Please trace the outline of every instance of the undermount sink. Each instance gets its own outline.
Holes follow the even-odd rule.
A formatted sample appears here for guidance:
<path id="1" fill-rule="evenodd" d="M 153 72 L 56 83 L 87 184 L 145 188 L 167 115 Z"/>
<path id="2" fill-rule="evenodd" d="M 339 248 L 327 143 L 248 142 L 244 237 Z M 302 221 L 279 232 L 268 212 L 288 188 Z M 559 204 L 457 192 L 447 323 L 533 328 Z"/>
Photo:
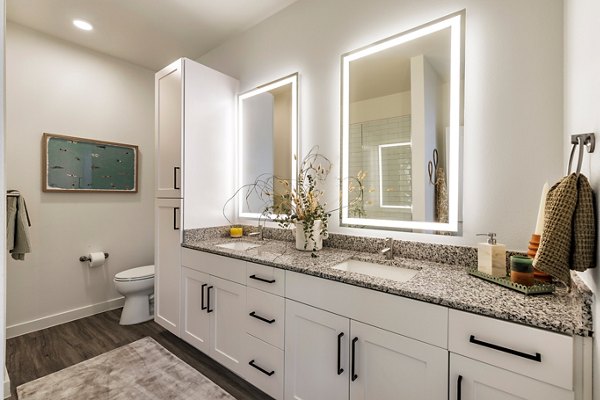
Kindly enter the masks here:
<path id="1" fill-rule="evenodd" d="M 217 247 L 233 250 L 238 251 L 244 251 L 257 247 L 261 246 L 261 244 L 254 243 L 242 241 L 238 241 L 234 242 L 230 242 L 214 245 Z"/>
<path id="2" fill-rule="evenodd" d="M 373 277 L 393 280 L 399 282 L 406 282 L 415 276 L 419 271 L 419 269 L 408 268 L 397 266 L 393 266 L 372 262 L 360 261 L 362 260 L 349 259 L 333 266 L 332 268 L 337 270 L 361 274 Z"/>

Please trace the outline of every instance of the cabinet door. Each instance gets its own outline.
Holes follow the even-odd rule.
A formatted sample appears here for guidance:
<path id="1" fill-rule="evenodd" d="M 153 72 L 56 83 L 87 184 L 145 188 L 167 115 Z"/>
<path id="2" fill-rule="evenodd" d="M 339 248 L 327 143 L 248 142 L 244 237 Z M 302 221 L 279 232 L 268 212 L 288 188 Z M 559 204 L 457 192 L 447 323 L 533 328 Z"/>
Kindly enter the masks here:
<path id="1" fill-rule="evenodd" d="M 176 198 L 182 197 L 181 192 L 182 125 L 183 118 L 182 105 L 183 94 L 182 85 L 182 61 L 178 60 L 162 70 L 155 75 L 155 106 L 156 154 L 156 174 L 155 197 Z"/>
<path id="2" fill-rule="evenodd" d="M 208 355 L 210 349 L 210 315 L 207 311 L 208 305 L 206 294 L 210 281 L 210 275 L 184 267 L 182 267 L 182 281 L 181 292 L 182 296 L 181 313 L 181 338 Z"/>
<path id="3" fill-rule="evenodd" d="M 532 379 L 526 376 L 496 367 L 455 354 L 450 352 L 450 400 L 457 400 L 570 400 L 574 400 L 574 393 L 565 389 Z"/>
<path id="4" fill-rule="evenodd" d="M 166 329 L 179 336 L 181 254 L 180 249 L 181 199 L 156 199 L 155 248 L 155 321 Z"/>
<path id="5" fill-rule="evenodd" d="M 285 355 L 285 400 L 348 400 L 349 392 L 349 365 L 348 361 L 349 331 L 350 326 L 349 319 L 290 300 L 286 300 Z"/>
<path id="6" fill-rule="evenodd" d="M 211 283 L 207 288 L 208 312 L 211 319 L 210 356 L 229 369 L 241 375 L 245 367 L 244 361 L 245 323 L 245 309 L 246 287 L 236 283 L 215 277 L 211 275 L 210 279 Z"/>
<path id="7" fill-rule="evenodd" d="M 352 320 L 351 325 L 350 373 L 351 377 L 350 394 L 350 400 L 388 400 L 401 398 L 405 400 L 441 400 L 447 398 L 448 354 L 446 350 L 412 339 Z"/>

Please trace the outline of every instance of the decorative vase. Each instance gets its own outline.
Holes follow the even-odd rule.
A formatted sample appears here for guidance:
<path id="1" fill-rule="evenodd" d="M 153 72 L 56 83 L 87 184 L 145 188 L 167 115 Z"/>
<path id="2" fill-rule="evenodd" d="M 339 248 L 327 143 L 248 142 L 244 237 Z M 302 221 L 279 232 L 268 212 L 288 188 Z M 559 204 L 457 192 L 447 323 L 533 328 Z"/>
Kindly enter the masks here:
<path id="1" fill-rule="evenodd" d="M 304 230 L 304 222 L 300 221 L 295 223 L 296 229 L 296 249 L 303 251 L 307 251 L 320 250 L 322 247 L 322 243 L 323 237 L 321 234 L 321 230 L 322 220 L 315 220 L 313 224 L 312 231 L 312 239 L 306 237 Z"/>

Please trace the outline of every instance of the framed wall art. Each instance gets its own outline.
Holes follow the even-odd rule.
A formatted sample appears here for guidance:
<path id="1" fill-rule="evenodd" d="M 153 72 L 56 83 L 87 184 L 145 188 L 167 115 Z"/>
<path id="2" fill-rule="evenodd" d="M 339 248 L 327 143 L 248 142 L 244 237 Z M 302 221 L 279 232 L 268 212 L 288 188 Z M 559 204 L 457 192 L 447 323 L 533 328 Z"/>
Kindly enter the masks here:
<path id="1" fill-rule="evenodd" d="M 44 133 L 43 140 L 42 191 L 47 192 L 118 192 L 137 193 L 138 162 L 138 146 L 76 137 Z"/>

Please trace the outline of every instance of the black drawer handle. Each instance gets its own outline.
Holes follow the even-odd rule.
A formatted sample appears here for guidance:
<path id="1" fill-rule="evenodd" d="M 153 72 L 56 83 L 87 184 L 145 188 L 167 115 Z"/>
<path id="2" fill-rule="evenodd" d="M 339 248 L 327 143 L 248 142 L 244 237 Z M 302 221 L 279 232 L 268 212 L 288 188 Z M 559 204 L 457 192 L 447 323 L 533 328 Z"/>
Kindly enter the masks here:
<path id="1" fill-rule="evenodd" d="M 352 341 L 352 366 L 351 364 L 352 373 L 351 380 L 354 381 L 358 378 L 358 376 L 355 372 L 355 368 L 356 348 L 356 342 L 358 341 L 358 337 L 355 337 Z"/>
<path id="2" fill-rule="evenodd" d="M 275 322 L 277 320 L 273 319 L 269 319 L 271 320 L 265 318 L 255 314 L 257 313 L 254 311 L 250 313 L 249 314 L 249 315 L 255 318 L 265 322 L 269 324 L 271 324 Z"/>
<path id="3" fill-rule="evenodd" d="M 252 279 L 267 283 L 274 283 L 277 281 L 274 279 L 266 279 L 258 277 L 254 274 L 249 277 L 251 279 Z"/>
<path id="4" fill-rule="evenodd" d="M 263 373 L 268 376 L 272 376 L 275 372 L 274 370 L 269 372 L 259 366 L 255 364 L 254 360 L 250 360 L 249 365 L 255 368 Z"/>
<path id="5" fill-rule="evenodd" d="M 181 188 L 178 186 L 177 185 L 177 171 L 180 170 L 180 167 L 174 167 L 173 170 L 173 188 L 177 190 Z"/>
<path id="6" fill-rule="evenodd" d="M 537 353 L 533 355 L 508 348 L 476 339 L 474 335 L 470 335 L 470 343 L 471 343 L 486 347 L 496 350 L 504 352 L 534 361 L 541 362 L 541 354 Z"/>
<path id="7" fill-rule="evenodd" d="M 457 385 L 457 400 L 461 400 L 462 392 L 462 379 L 463 379 L 462 375 L 460 375 L 458 376 Z"/>
<path id="8" fill-rule="evenodd" d="M 337 337 L 337 374 L 340 375 L 344 372 L 344 370 L 341 366 L 341 340 L 345 333 L 341 332 L 340 332 Z"/>
<path id="9" fill-rule="evenodd" d="M 214 311 L 214 310 L 210 308 L 210 292 L 212 288 L 213 290 L 213 286 L 209 286 L 207 289 L 207 313 L 210 313 Z"/>
<path id="10" fill-rule="evenodd" d="M 177 218 L 178 211 L 181 208 L 177 207 L 174 207 L 173 210 L 173 229 L 175 230 L 179 230 L 180 228 L 177 223 L 178 221 L 178 216 Z"/>
<path id="11" fill-rule="evenodd" d="M 201 310 L 203 310 L 207 309 L 207 306 L 205 306 L 205 302 L 204 289 L 207 285 L 208 284 L 202 284 L 201 289 Z"/>

